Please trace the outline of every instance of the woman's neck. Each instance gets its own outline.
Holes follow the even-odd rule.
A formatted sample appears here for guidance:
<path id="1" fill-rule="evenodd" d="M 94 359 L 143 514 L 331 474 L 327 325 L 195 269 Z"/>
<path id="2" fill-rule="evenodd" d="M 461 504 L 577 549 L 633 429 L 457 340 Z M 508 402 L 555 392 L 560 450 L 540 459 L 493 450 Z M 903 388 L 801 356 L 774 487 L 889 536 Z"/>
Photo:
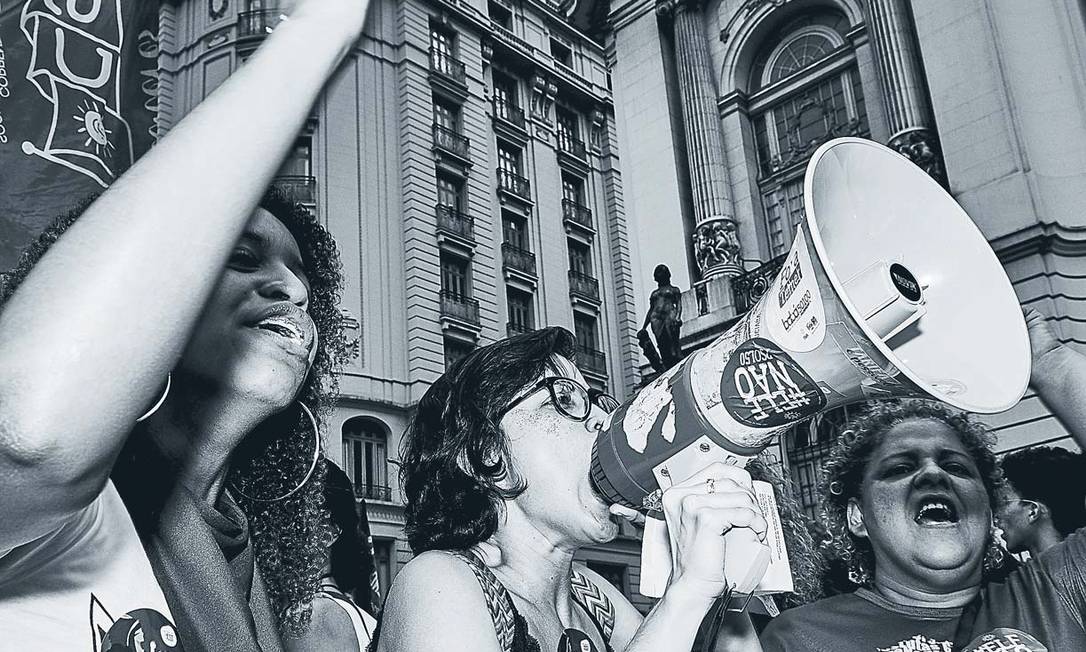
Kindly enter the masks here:
<path id="1" fill-rule="evenodd" d="M 528 526 L 515 536 L 507 531 L 497 534 L 488 542 L 479 545 L 479 549 L 488 564 L 510 593 L 524 603 L 541 610 L 552 604 L 560 619 L 567 623 L 570 615 L 570 581 L 575 548 L 555 543 L 538 529 Z"/>
<path id="2" fill-rule="evenodd" d="M 893 603 L 905 606 L 928 608 L 951 608 L 965 606 L 976 596 L 980 589 L 979 581 L 959 589 L 934 589 L 911 586 L 888 575 L 880 575 L 876 573 L 874 580 L 875 591 Z"/>

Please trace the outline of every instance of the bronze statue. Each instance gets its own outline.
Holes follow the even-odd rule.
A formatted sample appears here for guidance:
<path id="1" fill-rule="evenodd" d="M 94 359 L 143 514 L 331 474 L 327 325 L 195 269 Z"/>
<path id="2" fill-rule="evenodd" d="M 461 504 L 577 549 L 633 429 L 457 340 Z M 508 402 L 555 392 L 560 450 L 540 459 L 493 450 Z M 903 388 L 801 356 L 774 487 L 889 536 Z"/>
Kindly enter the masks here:
<path id="1" fill-rule="evenodd" d="M 659 285 L 650 296 L 650 307 L 643 326 L 638 335 L 639 342 L 653 369 L 659 372 L 671 367 L 683 359 L 679 343 L 682 311 L 681 302 L 681 291 L 671 284 L 671 274 L 667 265 L 659 264 L 654 270 L 654 279 Z M 656 347 L 653 346 L 646 329 L 650 327 L 656 341 Z"/>

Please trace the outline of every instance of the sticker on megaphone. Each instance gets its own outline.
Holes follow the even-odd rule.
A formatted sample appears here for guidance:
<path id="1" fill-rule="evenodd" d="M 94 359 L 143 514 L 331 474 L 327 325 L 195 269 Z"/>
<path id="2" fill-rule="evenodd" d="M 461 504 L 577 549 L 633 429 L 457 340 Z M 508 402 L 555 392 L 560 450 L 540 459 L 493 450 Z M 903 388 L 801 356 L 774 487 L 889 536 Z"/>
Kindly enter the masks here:
<path id="1" fill-rule="evenodd" d="M 724 407 L 737 422 L 752 427 L 773 427 L 782 426 L 814 415 L 825 407 L 826 399 L 816 382 L 785 352 L 772 341 L 762 338 L 755 338 L 740 345 L 731 355 L 720 378 L 721 392 Z"/>

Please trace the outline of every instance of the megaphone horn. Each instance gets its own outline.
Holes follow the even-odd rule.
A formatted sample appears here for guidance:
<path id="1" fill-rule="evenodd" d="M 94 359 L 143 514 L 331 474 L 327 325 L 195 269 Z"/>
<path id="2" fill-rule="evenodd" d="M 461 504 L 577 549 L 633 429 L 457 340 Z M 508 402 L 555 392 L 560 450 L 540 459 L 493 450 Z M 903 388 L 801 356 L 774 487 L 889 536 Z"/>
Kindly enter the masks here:
<path id="1" fill-rule="evenodd" d="M 660 488 L 690 476 L 717 460 L 741 465 L 792 424 L 838 406 L 863 400 L 926 395 L 971 412 L 992 413 L 1009 409 L 1021 398 L 1028 382 L 1030 363 L 1028 335 L 1016 296 L 996 256 L 969 217 L 938 184 L 902 155 L 871 141 L 843 137 L 822 145 L 811 157 L 804 181 L 805 220 L 777 276 L 758 303 L 731 329 L 654 380 L 609 416 L 593 450 L 592 479 L 599 492 L 613 502 L 643 509 Z"/>

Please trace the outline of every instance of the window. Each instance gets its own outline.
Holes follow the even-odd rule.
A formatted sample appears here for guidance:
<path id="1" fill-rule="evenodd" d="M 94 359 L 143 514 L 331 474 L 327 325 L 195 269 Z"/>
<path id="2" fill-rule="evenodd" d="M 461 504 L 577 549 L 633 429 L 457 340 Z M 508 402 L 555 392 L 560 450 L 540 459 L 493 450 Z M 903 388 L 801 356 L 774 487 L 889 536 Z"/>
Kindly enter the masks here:
<path id="1" fill-rule="evenodd" d="M 835 443 L 839 434 L 851 418 L 855 417 L 866 406 L 862 403 L 833 409 L 821 414 L 810 420 L 795 425 L 782 438 L 786 445 L 789 470 L 801 506 L 807 514 L 816 519 L 821 499 L 819 489 L 822 478 L 822 466 Z"/>
<path id="2" fill-rule="evenodd" d="M 552 38 L 550 42 L 550 52 L 552 57 L 558 62 L 568 67 L 571 65 L 572 56 L 570 47 L 558 40 Z"/>
<path id="3" fill-rule="evenodd" d="M 556 117 L 557 129 L 560 142 L 564 143 L 568 143 L 573 140 L 579 140 L 579 134 L 577 116 L 575 113 L 561 107 L 556 107 Z M 562 148 L 569 150 L 568 146 Z"/>
<path id="4" fill-rule="evenodd" d="M 498 72 L 493 72 L 493 95 L 496 101 L 504 105 L 515 107 L 519 106 L 517 94 L 517 85 L 516 80 Z"/>
<path id="5" fill-rule="evenodd" d="M 503 212 L 502 218 L 503 234 L 503 241 L 521 250 L 529 250 L 527 227 L 526 220 L 518 216 L 508 213 Z"/>
<path id="6" fill-rule="evenodd" d="M 438 26 L 431 26 L 430 43 L 431 51 L 436 57 L 444 59 L 451 59 L 455 58 L 455 34 Z"/>
<path id="7" fill-rule="evenodd" d="M 583 181 L 577 177 L 567 174 L 562 174 L 562 195 L 564 199 L 579 205 L 584 205 L 583 188 Z"/>
<path id="8" fill-rule="evenodd" d="M 382 604 L 391 585 L 391 573 L 394 544 L 394 540 L 378 538 L 373 538 L 374 554 L 374 559 L 379 587 L 379 592 Z"/>
<path id="9" fill-rule="evenodd" d="M 507 289 L 508 319 L 511 327 L 515 327 L 516 330 L 525 331 L 534 329 L 534 323 L 532 307 L 532 295 L 512 288 Z"/>
<path id="10" fill-rule="evenodd" d="M 513 146 L 499 141 L 497 146 L 498 154 L 498 168 L 512 174 L 520 176 L 521 172 L 520 165 L 520 150 Z"/>
<path id="11" fill-rule="evenodd" d="M 576 343 L 578 349 L 593 351 L 597 350 L 598 345 L 596 320 L 592 317 L 579 313 L 574 313 L 574 328 Z"/>
<path id="12" fill-rule="evenodd" d="M 347 420 L 343 425 L 344 469 L 359 494 L 372 499 L 390 500 L 387 467 L 387 437 L 385 429 L 377 422 L 371 419 L 356 417 Z"/>
<path id="13" fill-rule="evenodd" d="M 442 128 L 452 132 L 459 133 L 460 129 L 460 108 L 455 104 L 435 98 L 434 101 L 434 123 Z"/>
<path id="14" fill-rule="evenodd" d="M 626 586 L 627 566 L 622 564 L 615 564 L 593 561 L 585 561 L 585 565 L 591 570 L 595 572 L 614 586 L 621 592 L 626 593 Z"/>
<path id="15" fill-rule="evenodd" d="M 831 138 L 847 135 L 867 135 L 868 129 L 864 98 L 853 53 L 847 53 L 853 60 L 842 65 L 840 56 L 833 57 L 834 66 L 829 66 L 830 58 L 847 47 L 848 19 L 838 12 L 823 11 L 791 22 L 769 38 L 751 68 L 751 112 L 759 170 L 759 181 L 768 247 L 771 257 L 786 253 L 796 233 L 796 227 L 805 218 L 802 200 L 802 177 L 806 161 L 817 147 Z M 789 91 L 782 97 L 779 91 L 781 84 Z M 771 85 L 776 92 L 760 92 Z"/>
<path id="16" fill-rule="evenodd" d="M 437 179 L 437 185 L 438 203 L 458 211 L 462 210 L 463 203 L 461 182 L 454 178 L 442 174 L 438 174 Z"/>
<path id="17" fill-rule="evenodd" d="M 457 362 L 465 357 L 474 350 L 474 346 L 469 343 L 451 339 L 444 339 L 444 357 L 446 371 L 450 368 Z"/>
<path id="18" fill-rule="evenodd" d="M 288 153 L 279 172 L 279 176 L 304 177 L 308 177 L 312 176 L 311 171 L 312 149 L 312 138 L 309 136 L 304 136 L 297 139 L 294 145 Z"/>
<path id="19" fill-rule="evenodd" d="M 571 271 L 591 277 L 593 276 L 590 258 L 590 248 L 586 245 L 572 240 L 568 240 L 569 268 Z"/>
<path id="20" fill-rule="evenodd" d="M 509 9 L 497 2 L 491 0 L 488 4 L 488 14 L 492 22 L 507 30 L 511 29 L 511 13 Z"/>
<path id="21" fill-rule="evenodd" d="M 470 293 L 468 276 L 469 272 L 469 265 L 466 260 L 443 252 L 440 257 L 441 279 L 442 290 L 457 297 L 469 297 Z"/>

